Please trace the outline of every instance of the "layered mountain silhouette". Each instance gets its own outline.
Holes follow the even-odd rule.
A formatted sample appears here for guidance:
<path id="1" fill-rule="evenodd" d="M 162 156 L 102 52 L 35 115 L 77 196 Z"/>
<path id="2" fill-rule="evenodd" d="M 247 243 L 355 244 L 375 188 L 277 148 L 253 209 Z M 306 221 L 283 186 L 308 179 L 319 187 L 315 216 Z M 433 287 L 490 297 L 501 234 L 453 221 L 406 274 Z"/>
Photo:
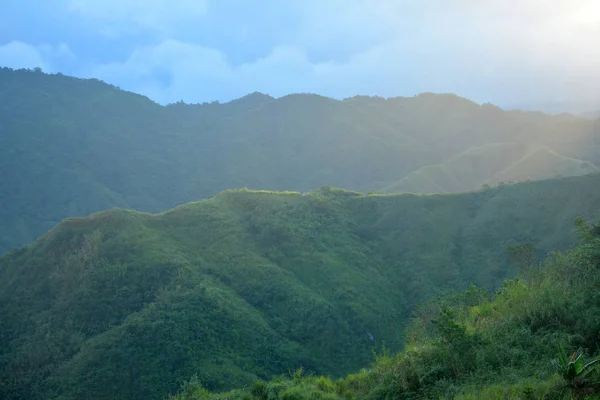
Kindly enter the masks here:
<path id="1" fill-rule="evenodd" d="M 32 241 L 66 217 L 83 216 L 115 206 L 155 213 L 232 188 L 306 191 L 326 185 L 368 192 L 429 191 L 462 191 L 494 183 L 580 174 L 594 171 L 600 162 L 597 121 L 568 115 L 548 115 L 532 112 L 506 111 L 489 104 L 480 105 L 455 95 L 427 93 L 407 98 L 356 97 L 341 101 L 310 94 L 295 94 L 276 99 L 258 92 L 228 103 L 174 104 L 163 107 L 147 98 L 98 81 L 3 68 L 0 73 L 0 252 Z M 465 171 L 475 157 L 476 173 Z"/>

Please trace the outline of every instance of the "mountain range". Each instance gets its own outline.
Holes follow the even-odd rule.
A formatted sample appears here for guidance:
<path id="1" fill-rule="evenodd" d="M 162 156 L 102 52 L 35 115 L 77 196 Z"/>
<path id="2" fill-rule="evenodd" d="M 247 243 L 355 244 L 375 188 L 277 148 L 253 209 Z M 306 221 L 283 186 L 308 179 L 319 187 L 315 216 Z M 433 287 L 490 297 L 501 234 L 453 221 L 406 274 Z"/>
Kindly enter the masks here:
<path id="1" fill-rule="evenodd" d="M 94 79 L 83 80 L 62 75 L 2 68 L 0 74 L 0 252 L 29 243 L 67 217 L 81 216 L 116 207 L 156 213 L 233 188 L 306 191 L 327 185 L 366 192 L 454 192 L 514 181 L 586 174 L 596 171 L 600 161 L 599 121 L 567 114 L 548 115 L 537 112 L 506 111 L 489 104 L 478 104 L 455 95 L 425 93 L 418 96 L 388 99 L 360 96 L 340 101 L 312 94 L 295 94 L 276 99 L 258 92 L 228 103 L 158 105 L 149 99 Z"/>
<path id="2" fill-rule="evenodd" d="M 452 94 L 423 93 L 412 97 L 385 98 L 362 96 L 339 100 L 312 94 L 295 94 L 276 98 L 257 92 L 227 103 L 160 105 L 145 97 L 96 80 L 2 68 L 0 76 L 0 251 L 0 298 L 0 399 L 160 399 L 174 395 L 177 400 L 237 399 L 256 400 L 459 398 L 559 398 L 566 387 L 575 396 L 594 393 L 595 387 L 585 378 L 594 368 L 570 362 L 563 348 L 574 352 L 571 360 L 598 353 L 598 282 L 600 226 L 585 224 L 600 217 L 600 120 L 594 116 L 504 110 L 489 103 L 479 104 Z"/>

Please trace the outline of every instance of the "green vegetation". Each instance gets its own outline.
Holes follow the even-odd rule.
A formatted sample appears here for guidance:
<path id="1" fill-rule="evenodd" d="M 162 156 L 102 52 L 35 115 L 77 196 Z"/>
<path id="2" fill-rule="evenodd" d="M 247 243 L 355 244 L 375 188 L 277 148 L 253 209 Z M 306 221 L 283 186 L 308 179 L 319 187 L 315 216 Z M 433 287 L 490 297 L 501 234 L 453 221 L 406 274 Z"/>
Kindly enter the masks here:
<path id="1" fill-rule="evenodd" d="M 573 175 L 594 171 L 600 160 L 597 122 L 569 115 L 553 116 L 529 112 L 505 111 L 488 104 L 480 105 L 454 95 L 436 95 L 429 93 L 409 98 L 357 97 L 340 101 L 314 95 L 292 95 L 276 99 L 257 93 L 232 102 L 191 105 L 179 103 L 163 107 L 142 96 L 126 92 L 97 80 L 84 80 L 32 71 L 2 68 L 0 75 L 0 252 L 31 242 L 65 218 L 86 215 L 114 207 L 127 208 L 145 212 L 158 212 L 229 189 L 245 187 L 257 189 L 306 191 L 327 185 L 362 191 L 380 191 L 405 178 L 414 183 L 388 191 L 457 191 L 477 188 L 485 183 Z M 499 173 L 514 164 L 502 164 L 513 153 L 513 147 L 531 149 L 546 148 L 505 173 Z"/>
<path id="2" fill-rule="evenodd" d="M 393 356 L 386 352 L 378 355 L 372 367 L 338 380 L 315 375 L 303 375 L 301 370 L 288 377 L 283 376 L 270 382 L 258 381 L 246 388 L 223 394 L 212 394 L 204 390 L 197 378 L 188 382 L 172 400 L 227 399 L 266 400 L 292 399 L 296 400 L 323 399 L 331 400 L 444 398 L 467 399 L 600 399 L 600 358 L 588 358 L 600 351 L 600 295 L 600 225 L 582 227 L 580 219 L 578 224 L 584 240 L 579 247 L 564 254 L 554 253 L 538 265 L 521 272 L 521 278 L 505 281 L 503 286 L 492 295 L 473 286 L 459 295 L 447 295 L 432 301 L 418 309 L 408 330 L 405 350 Z M 565 348 L 575 349 L 571 356 L 567 355 Z"/>
<path id="3" fill-rule="evenodd" d="M 384 346 L 393 352 L 437 330 L 443 337 L 410 348 L 395 358 L 381 358 L 371 372 L 363 372 L 346 380 L 349 390 L 392 391 L 404 380 L 420 394 L 445 390 L 459 377 L 470 385 L 488 382 L 497 374 L 508 379 L 521 365 L 546 366 L 545 355 L 558 344 L 592 346 L 597 296 L 591 296 L 577 269 L 554 278 L 551 273 L 532 274 L 532 245 L 537 259 L 554 249 L 567 249 L 578 240 L 571 222 L 579 216 L 580 236 L 588 238 L 594 230 L 585 228 L 584 220 L 596 219 L 600 197 L 599 174 L 502 186 L 470 193 L 446 195 L 367 195 L 324 187 L 308 193 L 236 190 L 224 192 L 207 200 L 187 204 L 157 215 L 117 209 L 82 218 L 67 219 L 33 244 L 10 252 L 0 259 L 0 399 L 142 399 L 167 397 L 195 374 L 198 378 L 183 389 L 192 396 L 244 386 L 301 368 L 309 374 L 339 377 L 369 365 L 374 351 Z M 450 307 L 433 327 L 423 318 L 423 334 L 404 334 L 409 318 L 420 305 L 452 289 L 466 289 L 471 282 L 484 289 L 494 290 L 519 272 L 533 277 L 510 283 L 492 303 L 471 303 L 480 309 L 480 318 L 469 308 Z M 301 398 L 302 386 L 331 388 L 328 379 L 310 378 L 292 390 Z M 266 390 L 282 390 L 291 384 L 285 380 L 266 383 Z M 515 327 L 522 327 L 523 343 L 511 348 Z M 563 342 L 562 325 L 570 329 L 574 341 Z M 536 335 L 556 330 L 560 333 L 538 342 Z M 486 324 L 505 324 L 506 330 L 486 330 Z M 432 304 L 419 313 L 440 314 Z M 539 294 L 531 290 L 532 283 L 549 290 Z M 468 379 L 483 364 L 487 373 Z M 417 369 L 397 369 L 392 366 L 407 364 Z M 571 264 L 557 257 L 556 265 Z M 381 384 L 379 389 L 369 387 L 374 381 Z M 533 378 L 546 382 L 544 373 Z M 577 303 L 564 303 L 566 296 Z M 563 271 L 557 266 L 548 271 Z"/>
<path id="4" fill-rule="evenodd" d="M 0 399 L 131 399 L 178 398 L 317 399 L 480 398 L 585 396 L 597 392 L 599 227 L 585 223 L 597 217 L 600 192 L 598 121 L 572 116 L 502 110 L 490 104 L 480 105 L 454 95 L 423 94 L 409 98 L 356 97 L 339 101 L 315 95 L 291 95 L 277 99 L 258 93 L 227 103 L 161 105 L 99 81 L 2 68 L 0 72 L 0 250 L 15 249 L 0 257 Z M 363 191 L 408 192 L 472 192 L 443 195 L 366 195 L 325 185 Z M 580 239 L 583 244 L 563 255 L 556 253 L 537 265 L 550 251 L 570 249 Z M 559 175 L 572 177 L 517 184 L 510 181 L 538 180 Z M 242 187 L 283 191 L 226 190 Z M 370 369 L 362 369 L 383 349 Z M 13 249 L 46 233 L 32 244 Z"/>
<path id="5" fill-rule="evenodd" d="M 597 167 L 589 162 L 566 157 L 558 154 L 548 147 L 532 148 L 522 143 L 495 143 L 472 148 L 452 158 L 443 164 L 422 167 L 410 173 L 399 181 L 382 189 L 383 192 L 390 193 L 410 192 L 415 193 L 439 193 L 474 190 L 483 185 L 497 185 L 502 182 L 518 182 L 541 179 L 558 176 L 573 176 L 584 175 L 600 171 Z"/>

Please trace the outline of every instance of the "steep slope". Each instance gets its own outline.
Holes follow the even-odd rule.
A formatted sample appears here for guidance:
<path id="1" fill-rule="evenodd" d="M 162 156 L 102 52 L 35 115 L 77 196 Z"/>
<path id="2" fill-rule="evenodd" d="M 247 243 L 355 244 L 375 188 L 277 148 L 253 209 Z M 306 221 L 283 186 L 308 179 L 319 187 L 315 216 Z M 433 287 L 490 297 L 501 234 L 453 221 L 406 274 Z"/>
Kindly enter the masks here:
<path id="1" fill-rule="evenodd" d="M 158 181 L 168 170 L 161 162 L 160 154 L 165 144 L 157 133 L 161 129 L 152 118 L 162 108 L 144 97 L 119 91 L 99 81 L 82 81 L 63 76 L 48 76 L 25 71 L 1 70 L 0 75 L 0 177 L 0 200 L 2 207 L 0 214 L 0 251 L 30 241 L 33 236 L 48 229 L 67 216 L 82 215 L 116 206 L 160 209 L 161 189 L 149 190 L 148 181 L 139 178 L 149 170 L 153 170 Z M 162 191 L 174 188 L 164 185 Z"/>
<path id="2" fill-rule="evenodd" d="M 325 188 L 308 194 L 231 191 L 157 215 L 117 210 L 66 220 L 32 245 L 13 251 L 0 258 L 0 376 L 0 398 L 74 398 L 146 399 L 163 397 L 196 372 L 204 385 L 213 390 L 239 386 L 300 367 L 319 373 L 341 375 L 369 364 L 373 350 L 384 344 L 393 351 L 400 348 L 406 321 L 415 306 L 446 290 L 462 288 L 472 282 L 487 288 L 497 287 L 504 278 L 516 274 L 518 266 L 509 262 L 506 246 L 532 242 L 540 256 L 552 249 L 566 248 L 574 242 L 572 220 L 579 215 L 589 219 L 597 215 L 597 205 L 600 200 L 600 175 L 517 184 L 459 195 L 426 195 L 370 196 Z"/>
<path id="3" fill-rule="evenodd" d="M 303 374 L 301 370 L 269 382 L 257 381 L 250 387 L 223 394 L 210 394 L 196 377 L 185 383 L 175 400 L 208 400 L 249 399 L 258 400 L 311 399 L 348 400 L 371 399 L 431 399 L 440 398 L 501 400 L 506 399 L 547 399 L 563 400 L 577 398 L 600 399 L 599 343 L 596 337 L 600 328 L 600 299 L 597 294 L 600 283 L 600 225 L 592 226 L 578 223 L 585 240 L 574 250 L 550 257 L 526 270 L 519 279 L 506 281 L 501 289 L 493 295 L 473 286 L 464 292 L 438 298 L 420 307 L 411 323 L 406 349 L 395 355 L 379 354 L 372 367 L 337 380 L 326 377 Z"/>
<path id="4" fill-rule="evenodd" d="M 556 153 L 547 147 L 535 147 L 521 143 L 494 143 L 472 148 L 453 157 L 445 163 L 422 167 L 412 172 L 394 184 L 384 187 L 380 192 L 389 193 L 435 193 L 454 192 L 472 190 L 484 185 L 496 185 L 502 182 L 517 182 L 544 179 L 560 176 L 578 176 L 600 171 L 597 167 L 590 162 L 569 158 Z"/>
<path id="5" fill-rule="evenodd" d="M 558 154 L 595 163 L 600 163 L 598 127 L 595 121 L 569 116 L 550 116 L 539 113 L 507 112 L 488 104 L 480 105 L 454 95 L 425 94 L 409 98 L 384 99 L 361 97 L 339 101 L 315 95 L 298 94 L 275 99 L 257 92 L 226 104 L 212 103 L 190 105 L 179 103 L 163 107 L 142 96 L 126 92 L 97 80 L 84 80 L 23 70 L 16 71 L 0 68 L 0 203 L 0 252 L 33 240 L 65 217 L 82 216 L 111 207 L 125 207 L 147 212 L 159 212 L 187 202 L 205 198 L 227 189 L 245 187 L 256 189 L 305 191 L 325 185 L 363 191 L 376 190 L 389 185 L 421 167 L 442 163 L 473 147 L 518 140 L 536 146 L 547 146 Z"/>

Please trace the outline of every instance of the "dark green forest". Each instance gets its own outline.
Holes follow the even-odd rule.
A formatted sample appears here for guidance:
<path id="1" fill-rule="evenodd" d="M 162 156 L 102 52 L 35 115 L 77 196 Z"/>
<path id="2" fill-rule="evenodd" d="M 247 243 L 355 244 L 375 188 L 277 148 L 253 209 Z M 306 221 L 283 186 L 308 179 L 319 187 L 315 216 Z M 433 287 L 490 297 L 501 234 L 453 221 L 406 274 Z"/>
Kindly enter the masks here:
<path id="1" fill-rule="evenodd" d="M 600 225 L 589 225 L 582 219 L 576 219 L 581 241 L 577 248 L 563 253 L 555 252 L 540 262 L 533 262 L 520 272 L 520 278 L 507 280 L 493 294 L 474 286 L 462 292 L 444 295 L 433 299 L 417 309 L 406 330 L 406 345 L 402 352 L 392 355 L 384 346 L 377 354 L 371 367 L 339 379 L 308 373 L 301 368 L 267 382 L 260 380 L 243 389 L 217 395 L 205 390 L 197 374 L 183 384 L 178 395 L 169 398 L 173 400 L 243 399 L 251 400 L 286 399 L 302 400 L 315 399 L 339 400 L 348 399 L 495 399 L 600 399 L 600 357 L 596 356 L 600 345 L 600 298 L 598 294 L 600 259 Z"/>
<path id="2" fill-rule="evenodd" d="M 533 397 L 558 382 L 549 364 L 562 344 L 567 352 L 579 345 L 593 355 L 598 337 L 597 242 L 594 228 L 579 228 L 588 243 L 562 257 L 551 252 L 570 249 L 580 241 L 573 220 L 592 221 L 599 217 L 600 174 L 506 185 L 460 194 L 426 195 L 370 195 L 326 187 L 306 193 L 232 190 L 158 214 L 113 209 L 82 218 L 68 218 L 32 244 L 12 251 L 0 258 L 0 377 L 0 399 L 161 399 L 180 391 L 180 399 L 207 398 L 207 393 L 247 387 L 249 391 L 226 393 L 224 398 L 293 399 L 326 398 L 431 398 L 444 393 L 483 393 L 487 390 L 532 390 Z M 465 303 L 443 294 L 467 289 Z M 537 268 L 537 263 L 549 255 L 551 267 Z M 303 370 L 290 377 L 264 383 L 277 376 Z M 380 354 L 372 368 L 359 372 L 373 361 L 374 354 Z"/>
<path id="3" fill-rule="evenodd" d="M 295 94 L 276 99 L 258 92 L 228 103 L 174 104 L 163 107 L 146 98 L 94 79 L 82 80 L 59 74 L 1 68 L 0 73 L 0 239 L 0 252 L 31 242 L 65 218 L 82 216 L 115 207 L 158 213 L 188 202 L 200 200 L 232 188 L 306 191 L 327 185 L 365 192 L 453 192 L 477 189 L 484 185 L 593 173 L 600 164 L 599 121 L 568 115 L 547 115 L 535 112 L 505 111 L 490 104 L 478 104 L 455 95 L 426 93 L 412 97 L 384 98 L 359 96 L 341 101 L 310 94 Z"/>

